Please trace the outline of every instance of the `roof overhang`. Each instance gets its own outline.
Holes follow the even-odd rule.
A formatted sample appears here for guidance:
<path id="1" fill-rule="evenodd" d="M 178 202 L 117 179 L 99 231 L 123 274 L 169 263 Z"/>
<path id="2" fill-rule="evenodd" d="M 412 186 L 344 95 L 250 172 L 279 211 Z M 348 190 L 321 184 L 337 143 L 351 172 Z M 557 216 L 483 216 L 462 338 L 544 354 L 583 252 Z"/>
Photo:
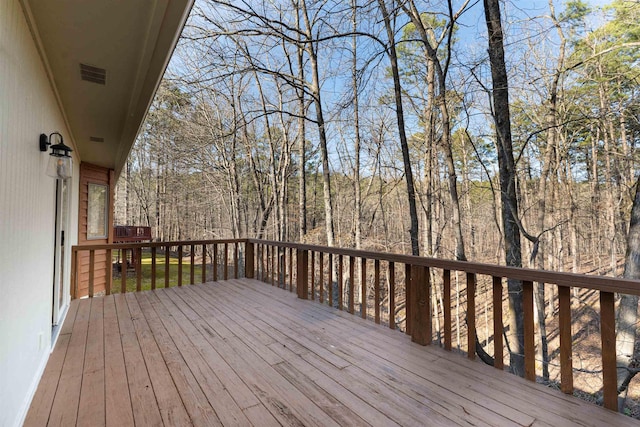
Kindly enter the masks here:
<path id="1" fill-rule="evenodd" d="M 71 135 L 65 137 L 65 141 L 70 140 L 82 161 L 113 169 L 119 175 L 142 124 L 191 8 L 193 0 L 22 0 L 23 7 Z M 104 84 L 83 80 L 81 76 L 81 64 L 107 71 Z"/>

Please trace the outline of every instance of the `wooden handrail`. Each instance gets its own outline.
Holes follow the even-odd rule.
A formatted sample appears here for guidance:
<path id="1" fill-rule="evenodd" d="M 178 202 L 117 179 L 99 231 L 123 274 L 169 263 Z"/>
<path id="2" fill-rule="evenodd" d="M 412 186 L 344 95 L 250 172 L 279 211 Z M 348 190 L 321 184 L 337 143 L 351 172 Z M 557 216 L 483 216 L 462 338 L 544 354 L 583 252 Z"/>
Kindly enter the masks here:
<path id="1" fill-rule="evenodd" d="M 490 276 L 503 277 L 521 281 L 530 281 L 569 287 L 576 287 L 623 294 L 640 295 L 640 280 L 632 280 L 607 276 L 600 276 L 524 268 L 512 267 L 465 261 L 459 261 L 425 257 L 390 253 L 314 245 L 254 239 L 245 239 L 253 243 L 319 252 L 350 257 L 354 257 L 428 267 Z"/>

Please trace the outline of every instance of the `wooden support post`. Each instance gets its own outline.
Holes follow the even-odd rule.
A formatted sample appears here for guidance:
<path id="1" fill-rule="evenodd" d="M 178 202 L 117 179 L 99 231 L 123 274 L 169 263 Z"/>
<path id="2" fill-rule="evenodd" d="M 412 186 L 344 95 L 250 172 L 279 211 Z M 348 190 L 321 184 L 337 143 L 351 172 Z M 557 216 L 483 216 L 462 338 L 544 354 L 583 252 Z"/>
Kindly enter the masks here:
<path id="1" fill-rule="evenodd" d="M 246 242 L 245 247 L 245 277 L 252 279 L 255 277 L 254 266 L 254 242 Z"/>
<path id="2" fill-rule="evenodd" d="M 389 328 L 394 330 L 396 329 L 395 316 L 395 262 L 389 262 L 389 320 L 388 318 L 389 324 Z"/>
<path id="3" fill-rule="evenodd" d="M 466 273 L 467 283 L 467 312 L 466 316 L 467 324 L 467 340 L 468 358 L 475 361 L 476 351 L 476 336 L 475 319 L 476 315 L 475 304 L 476 282 L 475 274 L 471 273 Z"/>
<path id="4" fill-rule="evenodd" d="M 618 411 L 617 374 L 616 347 L 615 322 L 615 308 L 614 293 L 608 292 L 600 291 L 600 314 L 602 357 L 603 379 L 603 393 L 604 407 L 614 411 Z"/>
<path id="5" fill-rule="evenodd" d="M 502 278 L 494 276 L 493 279 L 493 328 L 494 362 L 494 367 L 500 370 L 504 370 L 504 359 L 503 354 L 504 350 L 503 337 L 503 319 L 502 296 Z"/>
<path id="6" fill-rule="evenodd" d="M 151 247 L 151 289 L 154 290 L 156 289 L 156 256 L 157 250 L 155 246 Z"/>
<path id="7" fill-rule="evenodd" d="M 525 378 L 531 381 L 535 381 L 536 377 L 535 368 L 535 346 L 534 323 L 533 281 L 522 281 L 523 293 L 524 330 L 524 354 Z"/>
<path id="8" fill-rule="evenodd" d="M 560 348 L 561 382 L 561 391 L 569 395 L 573 393 L 572 351 L 571 307 L 571 302 L 570 287 L 562 286 L 558 286 L 559 310 L 559 326 Z"/>
<path id="9" fill-rule="evenodd" d="M 178 287 L 182 286 L 182 269 L 183 265 L 182 261 L 183 255 L 183 246 L 181 245 L 179 246 L 178 247 Z"/>
<path id="10" fill-rule="evenodd" d="M 421 345 L 427 345 L 431 343 L 431 328 L 430 285 L 430 281 L 427 267 L 412 265 L 410 270 L 410 296 L 409 303 L 411 315 L 408 324 L 411 324 L 411 340 Z"/>
<path id="11" fill-rule="evenodd" d="M 450 270 L 443 270 L 443 293 L 444 315 L 444 346 L 445 350 L 451 351 L 452 347 L 452 323 L 451 300 L 451 274 Z"/>
<path id="12" fill-rule="evenodd" d="M 297 281 L 296 285 L 298 298 L 303 299 L 308 299 L 308 251 L 301 249 L 296 249 L 297 273 Z"/>
<path id="13" fill-rule="evenodd" d="M 89 298 L 93 298 L 94 294 L 94 287 L 95 265 L 95 250 L 90 250 L 89 259 L 89 265 L 88 294 Z"/>

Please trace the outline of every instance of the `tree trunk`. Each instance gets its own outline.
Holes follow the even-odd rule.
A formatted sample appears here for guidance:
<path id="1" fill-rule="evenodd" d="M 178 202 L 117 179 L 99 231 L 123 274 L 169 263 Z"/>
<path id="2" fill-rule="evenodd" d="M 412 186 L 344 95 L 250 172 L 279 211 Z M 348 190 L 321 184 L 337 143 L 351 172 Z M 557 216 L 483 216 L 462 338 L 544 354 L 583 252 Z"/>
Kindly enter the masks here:
<path id="1" fill-rule="evenodd" d="M 402 92 L 399 73 L 394 31 L 391 24 L 391 18 L 387 10 L 384 0 L 378 0 L 387 34 L 389 43 L 387 51 L 390 61 L 394 85 L 394 95 L 396 110 L 396 116 L 403 161 L 409 207 L 410 225 L 410 234 L 412 255 L 419 255 L 418 224 L 418 219 L 412 169 L 405 127 L 402 99 Z"/>
<path id="2" fill-rule="evenodd" d="M 634 348 L 637 332 L 638 310 L 638 295 L 621 294 L 617 318 L 616 346 L 618 373 L 618 391 L 623 394 L 619 401 L 619 411 L 623 411 L 625 406 L 627 385 L 634 374 L 630 374 L 626 369 L 634 358 Z M 636 280 L 640 279 L 640 177 L 636 185 L 636 190 L 631 212 L 625 259 L 624 278 Z"/>
<path id="3" fill-rule="evenodd" d="M 516 189 L 516 175 L 515 162 L 513 157 L 508 88 L 508 81 L 504 56 L 503 35 L 501 24 L 500 0 L 484 0 L 485 16 L 488 32 L 489 57 L 491 68 L 493 87 L 493 105 L 496 133 L 502 208 L 503 230 L 505 239 L 505 259 L 508 266 L 522 267 L 520 234 L 517 224 L 518 207 Z M 522 292 L 522 282 L 515 280 L 508 280 L 509 306 L 509 330 L 510 366 L 511 372 L 524 377 L 524 326 Z"/>

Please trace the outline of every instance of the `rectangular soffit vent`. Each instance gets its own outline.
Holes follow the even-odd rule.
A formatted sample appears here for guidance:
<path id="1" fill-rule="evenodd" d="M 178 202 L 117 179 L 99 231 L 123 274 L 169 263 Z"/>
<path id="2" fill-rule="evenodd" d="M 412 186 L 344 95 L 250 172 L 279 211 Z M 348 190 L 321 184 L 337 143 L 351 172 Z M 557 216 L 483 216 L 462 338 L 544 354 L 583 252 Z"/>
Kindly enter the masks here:
<path id="1" fill-rule="evenodd" d="M 102 137 L 90 136 L 89 140 L 92 142 L 97 142 L 101 143 L 104 142 L 104 138 Z"/>
<path id="2" fill-rule="evenodd" d="M 80 67 L 81 79 L 90 82 L 99 84 L 104 85 L 106 84 L 106 70 L 101 68 L 96 67 L 80 63 Z"/>

